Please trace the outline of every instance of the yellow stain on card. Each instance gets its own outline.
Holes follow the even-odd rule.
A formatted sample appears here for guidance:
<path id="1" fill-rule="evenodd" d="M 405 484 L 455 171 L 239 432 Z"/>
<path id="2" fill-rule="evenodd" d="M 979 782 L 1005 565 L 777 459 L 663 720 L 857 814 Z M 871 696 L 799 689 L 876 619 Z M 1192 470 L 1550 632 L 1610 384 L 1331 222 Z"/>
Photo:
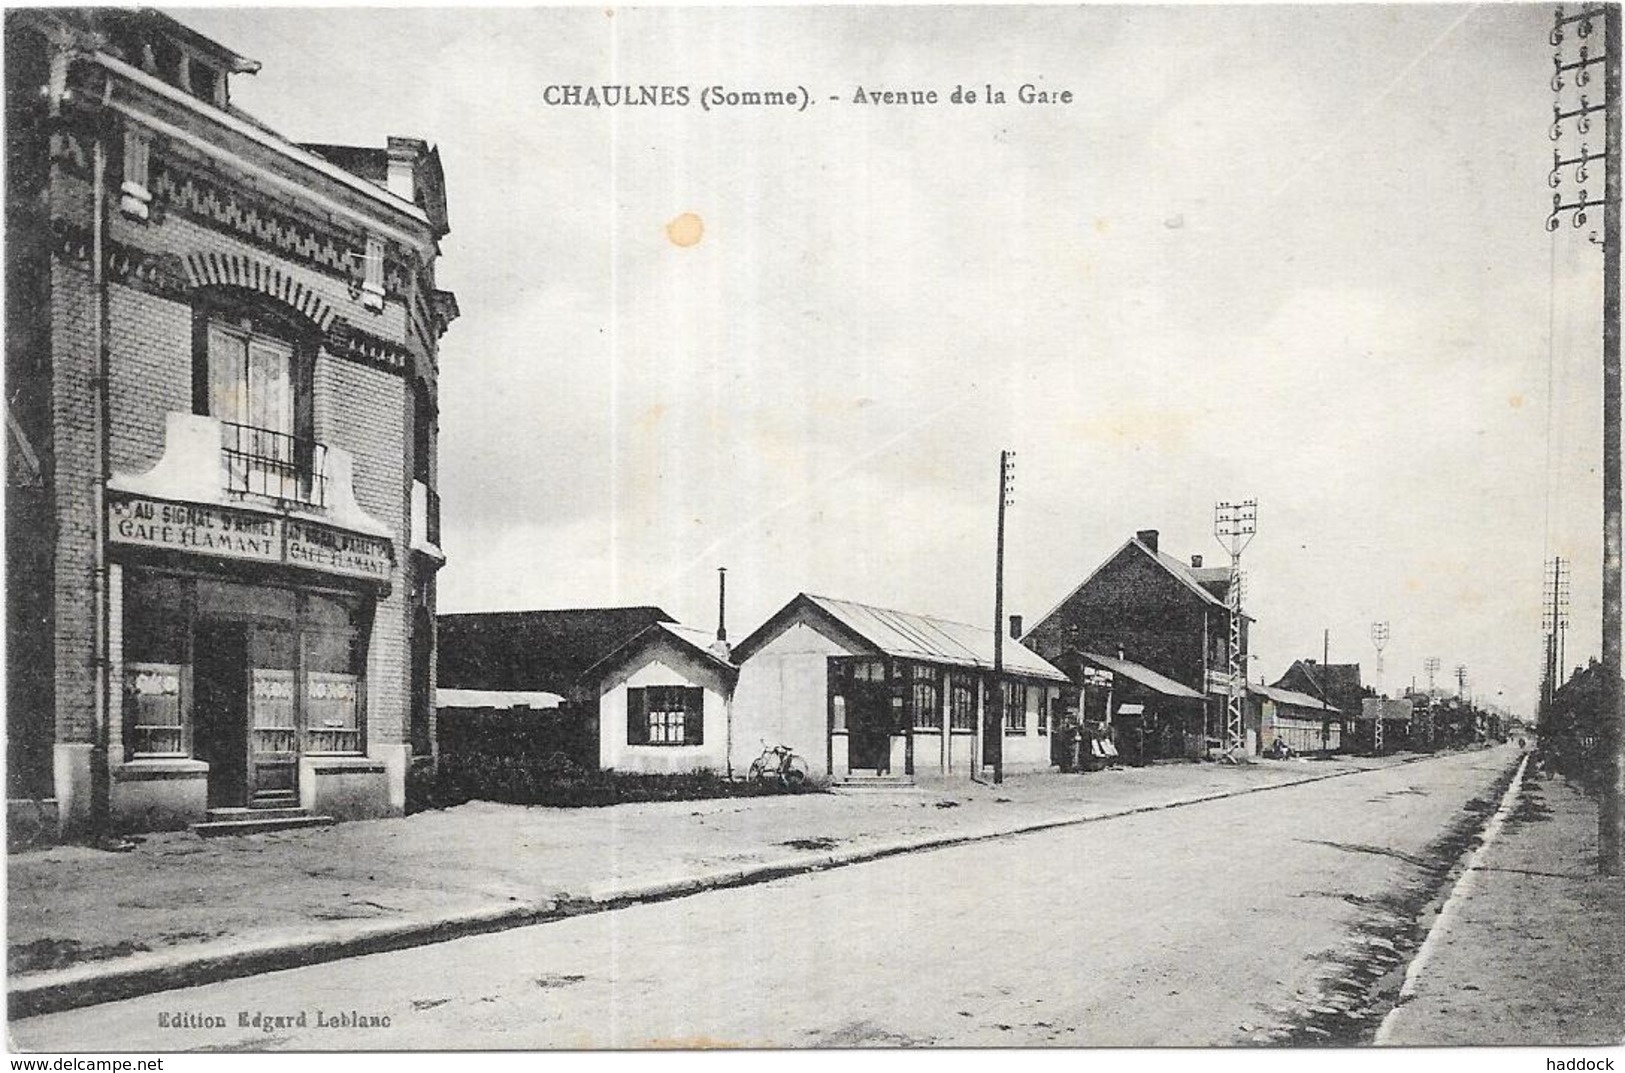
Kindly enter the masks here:
<path id="1" fill-rule="evenodd" d="M 1104 218 L 1096 218 L 1093 225 L 1096 232 L 1103 235 L 1107 233 L 1110 229 L 1110 225 L 1108 220 Z"/>
<path id="2" fill-rule="evenodd" d="M 1508 403 L 1511 408 L 1518 409 L 1522 407 L 1524 403 L 1524 397 L 1520 394 L 1513 394 L 1508 398 Z"/>
<path id="3" fill-rule="evenodd" d="M 666 405 L 657 403 L 651 406 L 638 417 L 637 425 L 646 431 L 652 431 L 660 422 L 666 410 Z"/>
<path id="4" fill-rule="evenodd" d="M 691 247 L 699 243 L 703 235 L 704 229 L 702 220 L 697 214 L 689 212 L 679 215 L 666 224 L 666 233 L 669 240 L 678 247 Z"/>

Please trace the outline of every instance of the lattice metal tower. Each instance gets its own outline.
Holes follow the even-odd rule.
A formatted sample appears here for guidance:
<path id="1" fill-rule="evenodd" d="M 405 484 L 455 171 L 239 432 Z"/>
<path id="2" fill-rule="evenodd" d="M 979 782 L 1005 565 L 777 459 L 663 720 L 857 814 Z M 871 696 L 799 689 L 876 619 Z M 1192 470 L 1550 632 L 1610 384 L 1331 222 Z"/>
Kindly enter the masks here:
<path id="1" fill-rule="evenodd" d="M 1256 533 L 1257 500 L 1248 499 L 1238 503 L 1222 502 L 1216 504 L 1214 518 L 1214 535 L 1230 555 L 1230 571 L 1227 598 L 1229 628 L 1228 663 L 1228 694 L 1226 704 L 1225 748 L 1226 755 L 1245 753 L 1245 680 L 1241 649 L 1243 630 L 1243 588 L 1240 564 L 1242 553 Z"/>
<path id="2" fill-rule="evenodd" d="M 1377 681 L 1378 705 L 1374 722 L 1373 739 L 1374 751 L 1380 753 L 1383 745 L 1383 730 L 1382 703 L 1384 680 L 1384 669 L 1383 652 L 1390 635 L 1390 627 L 1388 622 L 1376 622 L 1371 625 L 1371 637 L 1377 652 L 1375 676 Z"/>
<path id="3" fill-rule="evenodd" d="M 1543 581 L 1543 629 L 1545 645 L 1545 664 L 1543 676 L 1542 713 L 1549 709 L 1557 690 L 1562 684 L 1566 654 L 1566 633 L 1569 621 L 1570 563 L 1556 556 L 1548 565 Z"/>

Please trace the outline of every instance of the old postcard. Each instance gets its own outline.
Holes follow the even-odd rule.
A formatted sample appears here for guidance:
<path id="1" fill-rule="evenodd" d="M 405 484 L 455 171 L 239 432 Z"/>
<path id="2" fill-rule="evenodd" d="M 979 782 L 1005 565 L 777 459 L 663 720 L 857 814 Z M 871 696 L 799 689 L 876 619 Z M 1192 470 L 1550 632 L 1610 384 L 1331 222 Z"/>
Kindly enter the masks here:
<path id="1" fill-rule="evenodd" d="M 186 1052 L 1482 1046 L 1595 1047 L 1625 1043 L 1625 889 L 1619 876 L 1618 570 L 1619 468 L 1619 9 L 1616 5 L 1423 5 L 13 8 L 5 12 L 8 1047 L 82 1068 L 149 1069 Z"/>

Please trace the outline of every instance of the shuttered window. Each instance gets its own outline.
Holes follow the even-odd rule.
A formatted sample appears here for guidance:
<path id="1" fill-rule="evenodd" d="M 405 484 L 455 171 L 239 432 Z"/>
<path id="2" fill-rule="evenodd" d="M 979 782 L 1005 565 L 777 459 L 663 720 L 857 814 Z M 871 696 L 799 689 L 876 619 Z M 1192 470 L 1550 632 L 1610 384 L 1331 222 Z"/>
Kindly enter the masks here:
<path id="1" fill-rule="evenodd" d="M 703 744 L 704 728 L 704 694 L 700 687 L 653 686 L 627 689 L 627 745 L 690 746 Z"/>

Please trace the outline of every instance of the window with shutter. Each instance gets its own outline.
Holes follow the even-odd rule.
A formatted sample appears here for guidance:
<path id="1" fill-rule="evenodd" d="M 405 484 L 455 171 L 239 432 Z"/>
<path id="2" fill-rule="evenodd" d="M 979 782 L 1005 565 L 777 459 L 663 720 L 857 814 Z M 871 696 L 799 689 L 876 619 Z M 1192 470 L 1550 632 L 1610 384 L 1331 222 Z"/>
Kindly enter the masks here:
<path id="1" fill-rule="evenodd" d="M 647 693 L 644 688 L 628 688 L 627 693 L 627 745 L 649 744 L 649 727 Z"/>
<path id="2" fill-rule="evenodd" d="M 684 744 L 703 745 L 704 705 L 704 693 L 702 688 L 694 687 L 685 689 L 683 699 L 685 714 Z"/>

